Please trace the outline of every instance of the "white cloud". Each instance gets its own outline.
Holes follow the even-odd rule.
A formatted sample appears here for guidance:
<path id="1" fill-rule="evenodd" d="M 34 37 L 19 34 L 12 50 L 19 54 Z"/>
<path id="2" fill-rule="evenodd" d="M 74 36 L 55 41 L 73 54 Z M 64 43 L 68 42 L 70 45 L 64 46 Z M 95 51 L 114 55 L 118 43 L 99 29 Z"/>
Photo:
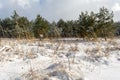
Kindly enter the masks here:
<path id="1" fill-rule="evenodd" d="M 35 2 L 39 2 L 41 0 L 29 0 Z"/>
<path id="2" fill-rule="evenodd" d="M 3 4 L 1 2 L 0 4 L 0 9 L 2 9 L 3 8 Z"/>
<path id="3" fill-rule="evenodd" d="M 23 8 L 30 8 L 31 6 L 28 0 L 23 0 L 25 1 L 21 0 L 16 0 L 18 1 L 18 5 L 22 7 Z"/>
<path id="4" fill-rule="evenodd" d="M 41 0 L 11 0 L 12 4 L 13 4 L 22 8 L 25 9 L 31 8 L 34 3 L 37 3 Z"/>
<path id="5" fill-rule="evenodd" d="M 24 9 L 32 7 L 31 6 L 29 0 L 11 0 L 12 2 L 12 4 L 17 6 L 18 4 L 18 6 L 23 8 Z"/>
<path id="6" fill-rule="evenodd" d="M 119 3 L 115 3 L 115 4 L 112 8 L 112 10 L 116 12 L 119 11 L 120 11 L 120 4 Z"/>
<path id="7" fill-rule="evenodd" d="M 81 12 L 82 11 L 96 11 L 101 7 L 106 6 L 105 3 L 107 0 L 45 0 L 46 2 L 47 3 L 43 6 L 45 7 L 41 6 L 42 12 L 41 12 L 43 16 L 45 16 L 48 20 L 53 21 L 51 20 L 55 20 L 55 21 L 60 19 L 61 18 L 66 19 L 64 20 L 77 19 L 79 15 Z"/>
<path id="8" fill-rule="evenodd" d="M 34 19 L 37 14 L 39 14 L 45 18 L 50 21 L 54 21 L 53 20 L 57 21 L 61 18 L 63 18 L 65 20 L 77 19 L 78 18 L 80 13 L 82 12 L 80 11 L 92 11 L 97 12 L 99 9 L 100 8 L 104 6 L 105 7 L 109 9 L 109 10 L 113 10 L 115 15 L 114 16 L 115 20 L 120 20 L 118 16 L 120 14 L 119 10 L 120 12 L 120 0 L 113 0 L 115 1 L 111 0 L 0 0 L 0 8 L 3 8 L 1 9 L 0 10 L 0 16 L 3 18 L 7 16 L 9 17 L 12 13 L 14 9 L 15 10 L 17 11 L 19 15 L 28 17 L 30 19 Z"/>

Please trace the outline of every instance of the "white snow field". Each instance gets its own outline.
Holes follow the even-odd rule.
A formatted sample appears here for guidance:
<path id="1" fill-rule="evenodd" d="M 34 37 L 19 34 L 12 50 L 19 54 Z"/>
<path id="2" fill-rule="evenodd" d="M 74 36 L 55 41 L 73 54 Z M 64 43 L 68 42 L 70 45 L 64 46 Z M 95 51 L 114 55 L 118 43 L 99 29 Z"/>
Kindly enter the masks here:
<path id="1" fill-rule="evenodd" d="M 27 40 L 7 39 L 1 39 L 0 42 L 0 80 L 120 80 L 120 39 L 108 39 L 108 41 L 104 41 L 103 39 L 99 39 L 98 41 L 85 41 L 81 39 L 76 39 L 74 38 L 70 39 L 65 38 L 67 39 L 49 40 L 41 40 L 43 41 L 35 40 Z"/>

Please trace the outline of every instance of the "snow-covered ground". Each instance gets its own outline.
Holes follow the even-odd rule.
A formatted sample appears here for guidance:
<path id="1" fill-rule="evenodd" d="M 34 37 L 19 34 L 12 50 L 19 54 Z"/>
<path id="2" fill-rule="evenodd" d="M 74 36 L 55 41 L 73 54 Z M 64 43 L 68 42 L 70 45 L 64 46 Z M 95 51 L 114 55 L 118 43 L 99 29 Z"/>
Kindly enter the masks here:
<path id="1" fill-rule="evenodd" d="M 7 39 L 1 39 L 0 42 L 0 80 L 120 80 L 120 39 L 114 39 L 106 41 L 102 40 L 104 39 L 100 39 L 97 41 L 85 41 L 81 39 L 69 39 L 65 39 L 44 40 L 43 41 L 35 40 L 27 40 Z"/>

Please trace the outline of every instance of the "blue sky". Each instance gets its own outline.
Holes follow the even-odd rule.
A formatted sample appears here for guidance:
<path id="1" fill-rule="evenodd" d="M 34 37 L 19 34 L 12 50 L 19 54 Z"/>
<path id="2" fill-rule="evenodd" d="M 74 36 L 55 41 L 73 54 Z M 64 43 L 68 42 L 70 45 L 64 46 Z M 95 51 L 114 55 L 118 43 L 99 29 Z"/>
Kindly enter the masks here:
<path id="1" fill-rule="evenodd" d="M 114 11 L 114 20 L 116 21 L 120 21 L 120 0 L 0 0 L 0 18 L 10 17 L 12 14 L 14 9 L 15 10 L 19 13 L 19 15 L 23 16 L 27 16 L 29 19 L 33 19 L 35 18 L 37 14 L 39 14 L 45 18 L 49 21 L 56 21 L 60 19 L 61 18 L 63 18 L 65 20 L 77 19 L 81 11 L 93 11 L 97 12 L 101 6 L 102 8 L 103 6 L 107 8 L 111 11 Z"/>

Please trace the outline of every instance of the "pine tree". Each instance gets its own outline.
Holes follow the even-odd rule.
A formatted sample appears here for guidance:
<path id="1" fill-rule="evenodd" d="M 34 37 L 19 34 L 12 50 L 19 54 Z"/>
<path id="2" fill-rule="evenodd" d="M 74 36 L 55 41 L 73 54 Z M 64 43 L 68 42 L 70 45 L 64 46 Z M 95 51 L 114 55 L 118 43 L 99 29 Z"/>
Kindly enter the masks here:
<path id="1" fill-rule="evenodd" d="M 114 31 L 113 22 L 114 24 L 113 19 L 113 12 L 110 13 L 108 10 L 109 9 L 107 9 L 103 7 L 104 8 L 100 8 L 99 13 L 97 15 L 97 29 L 100 37 L 101 36 L 105 38 L 106 41 L 107 39 L 108 36 L 112 36 L 114 33 Z"/>
<path id="2" fill-rule="evenodd" d="M 48 21 L 47 21 L 39 15 L 37 15 L 37 17 L 34 22 L 33 27 L 34 36 L 37 38 L 41 37 L 40 36 L 41 33 L 44 37 L 47 37 L 47 34 L 49 29 L 49 25 Z"/>

